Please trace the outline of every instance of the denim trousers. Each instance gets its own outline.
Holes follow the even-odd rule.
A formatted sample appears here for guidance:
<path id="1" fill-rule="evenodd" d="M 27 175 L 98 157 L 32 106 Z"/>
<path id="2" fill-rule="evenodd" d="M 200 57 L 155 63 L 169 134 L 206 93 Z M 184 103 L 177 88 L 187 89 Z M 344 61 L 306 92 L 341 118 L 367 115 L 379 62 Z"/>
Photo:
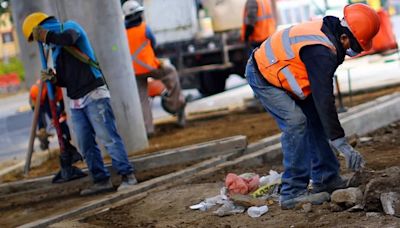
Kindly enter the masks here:
<path id="1" fill-rule="evenodd" d="M 129 162 L 126 150 L 122 140 L 116 129 L 115 118 L 111 107 L 109 98 L 102 98 L 91 102 L 81 109 L 71 109 L 71 117 L 74 129 L 76 133 L 79 149 L 83 153 L 91 175 L 95 183 L 109 179 L 110 174 L 104 164 L 101 152 L 96 142 L 96 137 L 102 145 L 104 145 L 112 160 L 112 165 L 119 175 L 127 175 L 133 173 L 134 170 L 132 166 Z"/>
<path id="2" fill-rule="evenodd" d="M 304 100 L 298 100 L 293 98 L 284 90 L 276 87 L 267 82 L 256 68 L 253 58 L 251 57 L 247 63 L 245 75 L 249 84 L 257 97 L 260 101 L 265 109 L 272 115 L 282 132 L 281 140 L 283 155 L 283 160 L 284 172 L 282 178 L 281 201 L 289 200 L 306 193 L 310 178 L 315 185 L 324 185 L 339 177 L 339 164 L 336 156 L 330 147 L 328 139 L 325 133 L 311 95 Z"/>

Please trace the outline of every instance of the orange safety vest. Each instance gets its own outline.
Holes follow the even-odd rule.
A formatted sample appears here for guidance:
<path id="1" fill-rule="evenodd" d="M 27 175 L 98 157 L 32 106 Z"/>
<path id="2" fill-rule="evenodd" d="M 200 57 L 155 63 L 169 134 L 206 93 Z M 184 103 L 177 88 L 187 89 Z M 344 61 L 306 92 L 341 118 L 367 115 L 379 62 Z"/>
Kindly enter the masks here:
<path id="1" fill-rule="evenodd" d="M 270 0 L 257 0 L 258 9 L 257 14 L 257 20 L 255 26 L 254 24 L 254 29 L 253 33 L 249 36 L 249 41 L 256 42 L 262 42 L 264 41 L 276 31 L 276 22 L 274 17 L 273 16 L 271 4 Z M 242 34 L 242 40 L 244 40 L 245 33 L 247 25 L 247 10 L 245 6 L 242 29 L 241 36 Z"/>
<path id="2" fill-rule="evenodd" d="M 40 83 L 40 80 L 37 80 L 36 83 L 31 86 L 30 91 L 30 98 L 35 105 L 36 101 L 36 100 L 38 96 Z M 62 89 L 59 87 L 55 86 L 55 96 L 56 102 L 62 101 L 63 99 Z M 47 86 L 48 85 L 44 84 L 40 98 L 40 104 L 43 105 L 47 95 Z"/>
<path id="3" fill-rule="evenodd" d="M 336 49 L 334 45 L 321 30 L 322 26 L 322 19 L 317 21 L 309 22 L 293 26 L 275 33 L 260 46 L 260 48 L 255 51 L 254 57 L 257 63 L 260 72 L 266 80 L 275 86 L 285 89 L 300 99 L 305 99 L 311 92 L 310 84 L 306 68 L 300 57 L 300 51 L 304 46 L 319 44 L 326 46 L 336 53 Z"/>
<path id="4" fill-rule="evenodd" d="M 127 29 L 126 31 L 128 39 L 131 57 L 136 76 L 137 75 L 144 74 L 159 68 L 160 64 L 158 59 L 156 57 L 153 49 L 151 46 L 151 41 L 145 36 L 146 30 L 146 25 L 143 21 L 140 25 Z"/>

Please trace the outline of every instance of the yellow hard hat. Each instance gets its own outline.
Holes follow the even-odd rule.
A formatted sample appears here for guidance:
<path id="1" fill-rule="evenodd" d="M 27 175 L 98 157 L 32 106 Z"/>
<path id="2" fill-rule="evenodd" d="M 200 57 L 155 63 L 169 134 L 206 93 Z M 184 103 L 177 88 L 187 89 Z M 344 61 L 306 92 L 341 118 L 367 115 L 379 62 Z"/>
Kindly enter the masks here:
<path id="1" fill-rule="evenodd" d="M 39 25 L 45 20 L 51 17 L 53 17 L 41 12 L 36 12 L 27 16 L 24 21 L 22 27 L 23 34 L 27 40 L 29 42 L 33 40 L 32 35 L 33 28 Z"/>

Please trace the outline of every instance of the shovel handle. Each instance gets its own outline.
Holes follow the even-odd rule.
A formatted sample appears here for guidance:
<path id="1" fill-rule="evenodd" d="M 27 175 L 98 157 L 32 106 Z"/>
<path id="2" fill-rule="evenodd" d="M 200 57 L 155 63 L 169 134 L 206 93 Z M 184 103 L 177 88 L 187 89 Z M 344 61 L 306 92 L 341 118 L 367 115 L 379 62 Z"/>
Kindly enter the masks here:
<path id="1" fill-rule="evenodd" d="M 55 96 L 52 83 L 48 80 L 46 80 L 48 95 L 52 117 L 54 127 L 55 127 L 57 134 L 58 141 L 60 148 L 60 152 L 63 153 L 65 152 L 65 147 L 61 129 L 60 124 L 58 120 L 56 106 Z M 47 67 L 47 62 L 45 57 L 43 44 L 40 42 L 38 42 L 40 57 L 41 58 L 42 70 L 47 70 L 48 66 Z"/>

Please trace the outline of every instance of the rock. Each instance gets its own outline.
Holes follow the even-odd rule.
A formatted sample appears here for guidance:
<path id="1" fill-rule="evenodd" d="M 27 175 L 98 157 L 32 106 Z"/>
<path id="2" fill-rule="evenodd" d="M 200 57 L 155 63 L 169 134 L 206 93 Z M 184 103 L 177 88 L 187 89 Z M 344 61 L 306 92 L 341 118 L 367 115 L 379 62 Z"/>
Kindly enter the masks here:
<path id="1" fill-rule="evenodd" d="M 363 202 L 366 211 L 383 211 L 381 202 L 380 197 L 382 193 L 395 192 L 400 192 L 400 187 L 398 183 L 400 182 L 400 167 L 396 166 L 397 167 L 391 167 L 382 171 L 376 172 L 375 176 L 368 183 L 365 188 Z"/>
<path id="2" fill-rule="evenodd" d="M 361 203 L 363 198 L 363 195 L 360 189 L 358 188 L 351 187 L 351 188 L 337 190 L 332 193 L 331 198 L 331 202 L 341 206 L 343 206 L 347 208 L 352 207 L 357 204 Z"/>
<path id="3" fill-rule="evenodd" d="M 235 204 L 236 205 L 247 207 L 256 206 L 263 206 L 267 204 L 268 203 L 264 200 L 257 198 L 255 198 L 249 195 L 233 194 L 235 195 L 231 195 L 230 198 Z"/>
<path id="4" fill-rule="evenodd" d="M 335 203 L 330 203 L 329 206 L 330 211 L 333 212 L 339 212 L 343 211 L 343 208 Z"/>
<path id="5" fill-rule="evenodd" d="M 303 212 L 307 213 L 312 212 L 312 204 L 310 203 L 306 203 L 302 205 Z"/>
<path id="6" fill-rule="evenodd" d="M 389 215 L 393 215 L 399 217 L 400 217 L 400 194 L 396 192 L 391 192 L 387 193 L 382 193 L 380 197 L 380 201 L 381 201 L 384 212 Z"/>

